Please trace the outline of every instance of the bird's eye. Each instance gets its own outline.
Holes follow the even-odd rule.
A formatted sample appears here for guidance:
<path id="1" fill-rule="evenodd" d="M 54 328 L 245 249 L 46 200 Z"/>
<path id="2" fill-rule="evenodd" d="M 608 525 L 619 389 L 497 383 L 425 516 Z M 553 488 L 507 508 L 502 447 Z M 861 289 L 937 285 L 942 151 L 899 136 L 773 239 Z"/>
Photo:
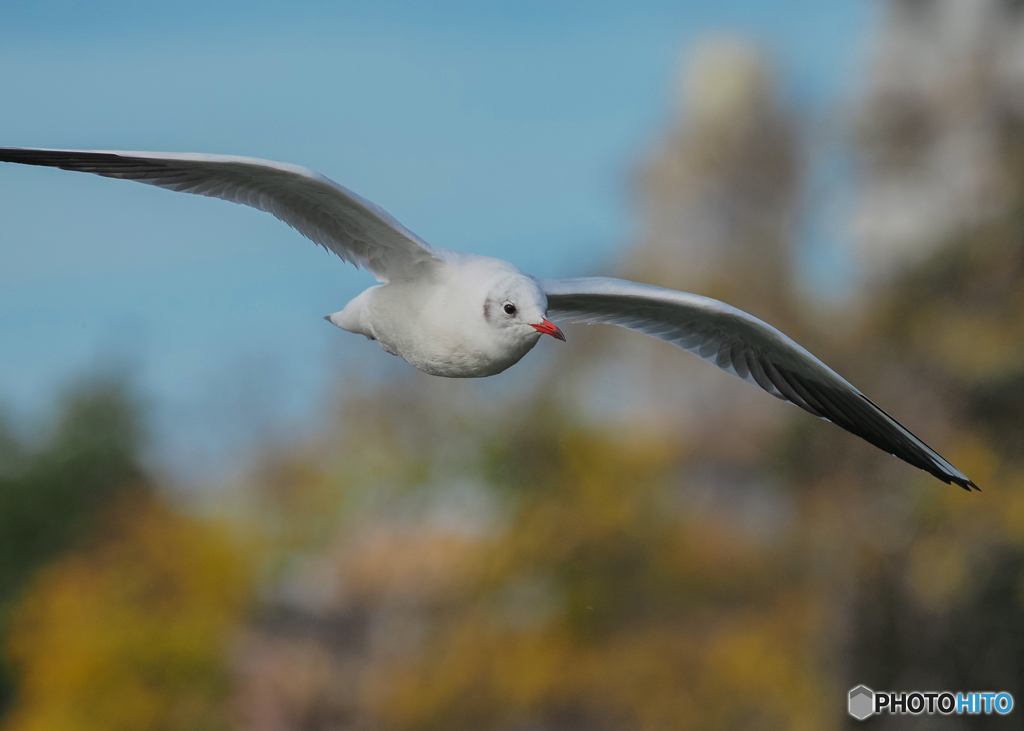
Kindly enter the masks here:
<path id="1" fill-rule="evenodd" d="M 515 314 L 517 310 L 515 305 L 511 303 L 505 303 L 503 307 L 504 312 L 510 316 Z"/>

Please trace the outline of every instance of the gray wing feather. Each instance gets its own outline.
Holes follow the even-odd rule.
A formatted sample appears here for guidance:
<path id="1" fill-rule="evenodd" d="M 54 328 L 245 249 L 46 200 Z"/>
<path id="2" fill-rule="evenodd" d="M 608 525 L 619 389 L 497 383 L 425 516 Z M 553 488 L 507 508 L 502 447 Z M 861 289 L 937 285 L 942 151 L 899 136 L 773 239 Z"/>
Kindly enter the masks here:
<path id="1" fill-rule="evenodd" d="M 354 265 L 364 267 L 382 281 L 414 277 L 443 258 L 445 250 L 427 244 L 378 206 L 316 172 L 303 167 L 251 158 L 219 155 L 0 148 L 0 161 L 54 167 L 143 183 L 174 191 L 218 198 L 271 213 L 309 239 Z"/>
<path id="2" fill-rule="evenodd" d="M 794 404 L 816 416 L 829 421 L 942 480 L 968 489 L 976 488 L 973 482 L 822 362 L 775 328 L 740 310 L 710 298 L 611 278 L 582 278 L 541 282 L 548 299 L 548 316 L 577 322 L 612 324 L 657 337 L 689 351 L 778 398 Z"/>

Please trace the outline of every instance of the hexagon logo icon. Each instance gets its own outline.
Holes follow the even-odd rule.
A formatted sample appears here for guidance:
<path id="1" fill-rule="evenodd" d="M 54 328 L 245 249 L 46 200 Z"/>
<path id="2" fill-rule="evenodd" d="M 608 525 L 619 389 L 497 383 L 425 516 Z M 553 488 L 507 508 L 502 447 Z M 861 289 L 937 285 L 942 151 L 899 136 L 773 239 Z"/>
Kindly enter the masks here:
<path id="1" fill-rule="evenodd" d="M 872 690 L 860 684 L 849 692 L 848 711 L 850 715 L 859 720 L 863 720 L 873 714 L 873 700 L 874 694 Z"/>

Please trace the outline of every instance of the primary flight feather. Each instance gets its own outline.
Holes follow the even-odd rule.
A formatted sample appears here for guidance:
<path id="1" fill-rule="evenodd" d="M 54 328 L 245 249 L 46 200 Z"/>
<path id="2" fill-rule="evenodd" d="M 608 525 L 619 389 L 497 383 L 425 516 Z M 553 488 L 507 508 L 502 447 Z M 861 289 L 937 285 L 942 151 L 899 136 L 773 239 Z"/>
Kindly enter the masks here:
<path id="1" fill-rule="evenodd" d="M 245 157 L 216 155 L 0 148 L 0 161 L 46 166 L 130 180 L 176 191 L 219 198 L 266 211 L 341 258 L 369 270 L 381 283 L 356 296 L 344 309 L 326 318 L 338 327 L 377 340 L 381 347 L 429 374 L 450 377 L 482 377 L 500 373 L 520 360 L 545 333 L 564 341 L 562 331 L 547 318 L 618 325 L 671 342 L 780 398 L 835 424 L 949 484 L 978 489 L 971 480 L 810 353 L 777 330 L 750 315 L 718 301 L 691 294 L 610 278 L 539 280 L 498 259 L 444 249 L 426 243 L 376 205 L 308 168 Z"/>

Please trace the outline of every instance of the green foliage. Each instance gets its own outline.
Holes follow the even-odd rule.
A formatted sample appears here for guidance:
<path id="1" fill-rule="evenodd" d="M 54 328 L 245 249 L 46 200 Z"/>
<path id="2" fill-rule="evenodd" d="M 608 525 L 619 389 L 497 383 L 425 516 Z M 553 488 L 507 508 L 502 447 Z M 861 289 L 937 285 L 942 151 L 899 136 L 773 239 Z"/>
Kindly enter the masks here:
<path id="1" fill-rule="evenodd" d="M 67 548 L 89 533 L 98 514 L 118 492 L 139 481 L 142 474 L 138 464 L 141 432 L 136 408 L 122 385 L 107 383 L 82 388 L 67 399 L 48 439 L 35 449 L 16 441 L 10 429 L 0 431 L 0 603 L 9 600 L 38 566 Z"/>
<path id="2" fill-rule="evenodd" d="M 92 535 L 99 516 L 121 492 L 142 489 L 139 457 L 141 432 L 137 408 L 123 384 L 116 382 L 87 383 L 69 395 L 47 437 L 37 446 L 20 439 L 11 425 L 0 422 L 0 643 L 7 630 L 7 616 L 26 584 L 41 566 Z M 15 684 L 5 661 L 0 679 L 0 715 L 10 702 Z"/>

